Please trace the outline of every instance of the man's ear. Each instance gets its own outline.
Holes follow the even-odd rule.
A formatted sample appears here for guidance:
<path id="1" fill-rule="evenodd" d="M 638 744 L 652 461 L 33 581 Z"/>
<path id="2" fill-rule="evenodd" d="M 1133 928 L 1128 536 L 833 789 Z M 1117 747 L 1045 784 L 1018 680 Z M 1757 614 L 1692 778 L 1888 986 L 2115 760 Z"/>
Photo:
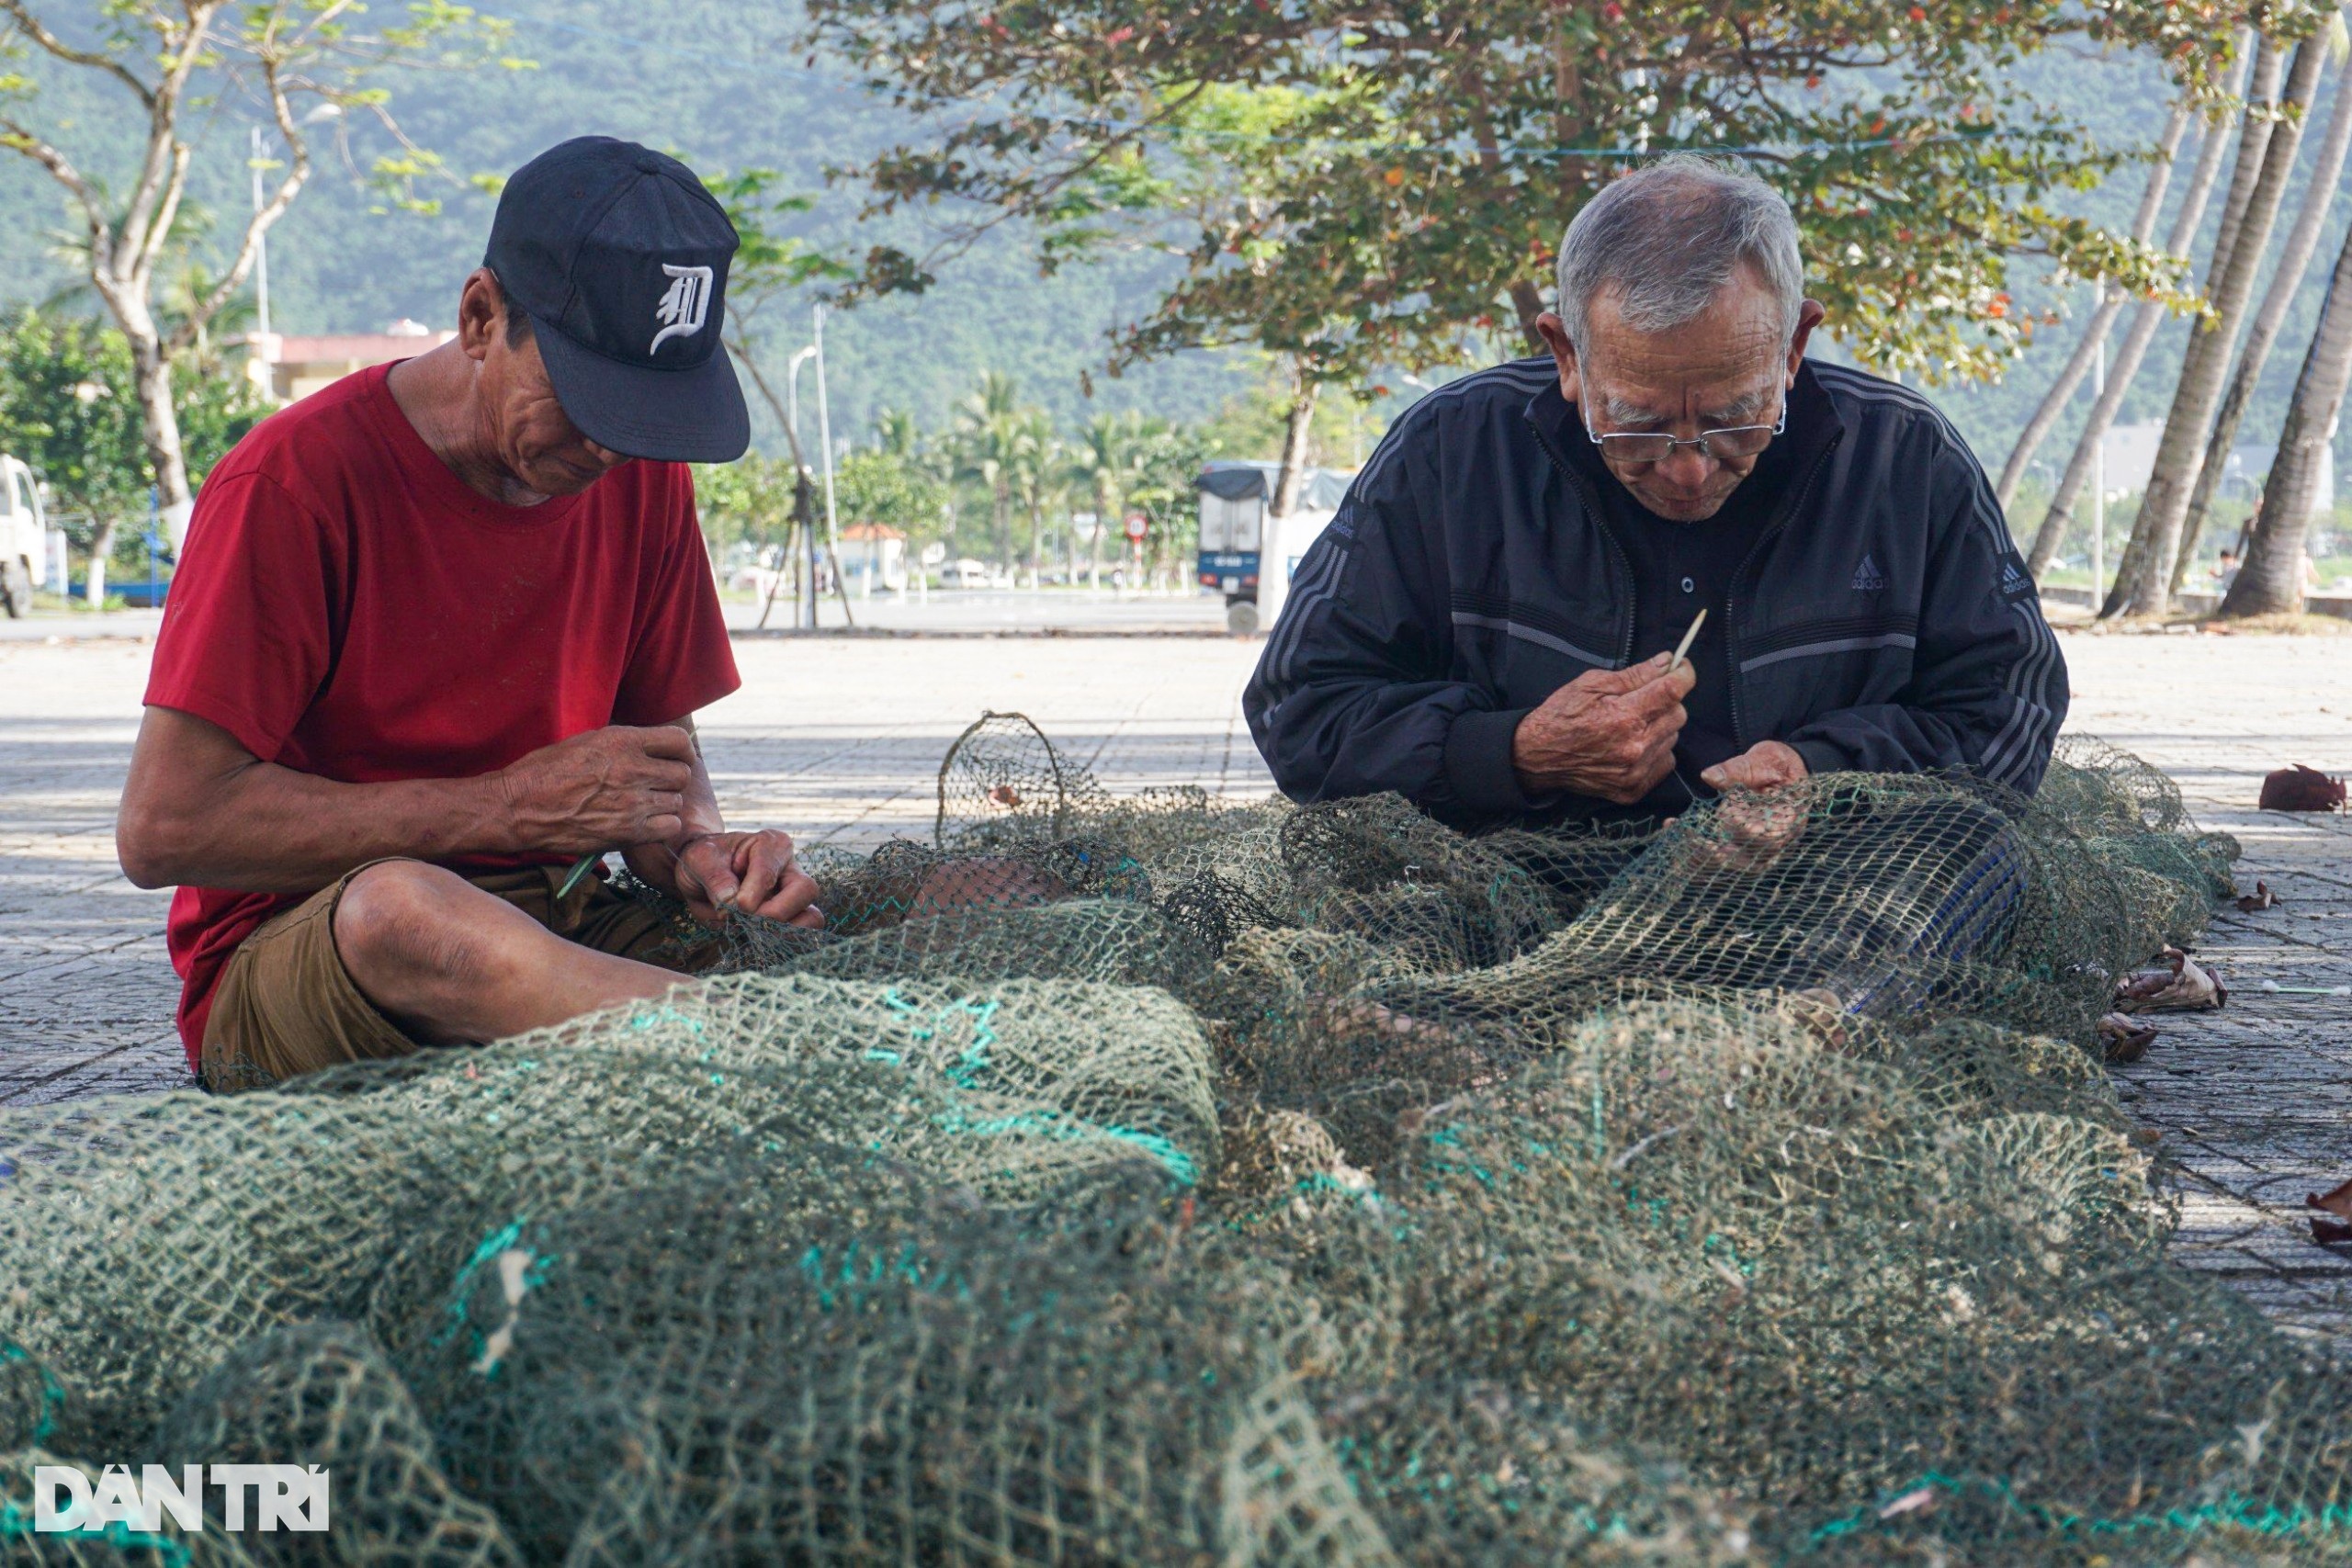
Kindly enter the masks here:
<path id="1" fill-rule="evenodd" d="M 1564 398 L 1572 404 L 1579 402 L 1580 378 L 1575 347 L 1566 330 L 1564 321 L 1555 312 L 1545 311 L 1539 315 L 1535 324 L 1557 367 Z"/>
<path id="2" fill-rule="evenodd" d="M 1799 320 L 1792 337 L 1789 354 L 1788 375 L 1792 380 L 1804 357 L 1811 333 L 1826 318 L 1826 308 L 1818 301 L 1807 298 L 1801 304 Z"/>
<path id="3" fill-rule="evenodd" d="M 485 266 L 470 273 L 462 287 L 458 320 L 458 340 L 464 353 L 478 363 L 486 357 L 493 342 L 504 333 L 505 302 L 494 275 Z"/>

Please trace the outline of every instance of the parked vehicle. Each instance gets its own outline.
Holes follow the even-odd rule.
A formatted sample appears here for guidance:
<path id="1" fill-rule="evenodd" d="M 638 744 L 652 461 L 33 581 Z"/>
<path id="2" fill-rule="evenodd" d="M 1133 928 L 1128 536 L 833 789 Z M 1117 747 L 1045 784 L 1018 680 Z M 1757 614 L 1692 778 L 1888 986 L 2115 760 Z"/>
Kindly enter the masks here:
<path id="1" fill-rule="evenodd" d="M 0 454 L 0 606 L 11 619 L 19 617 L 30 611 L 34 588 L 52 586 L 62 592 L 64 582 L 50 583 L 52 550 L 39 487 L 28 467 L 19 459 Z"/>
<path id="2" fill-rule="evenodd" d="M 1272 521 L 1268 513 L 1281 465 L 1271 461 L 1219 460 L 1207 463 L 1195 482 L 1200 495 L 1198 581 L 1203 589 L 1224 593 L 1229 630 L 1245 635 L 1272 625 L 1285 595 L 1292 569 L 1335 513 L 1354 474 L 1351 471 L 1310 468 L 1302 473 L 1296 507 L 1282 524 L 1271 552 L 1264 536 Z"/>
<path id="3" fill-rule="evenodd" d="M 943 588 L 967 589 L 986 589 L 993 586 L 992 574 L 985 562 L 970 558 L 959 558 L 940 567 L 940 583 Z"/>

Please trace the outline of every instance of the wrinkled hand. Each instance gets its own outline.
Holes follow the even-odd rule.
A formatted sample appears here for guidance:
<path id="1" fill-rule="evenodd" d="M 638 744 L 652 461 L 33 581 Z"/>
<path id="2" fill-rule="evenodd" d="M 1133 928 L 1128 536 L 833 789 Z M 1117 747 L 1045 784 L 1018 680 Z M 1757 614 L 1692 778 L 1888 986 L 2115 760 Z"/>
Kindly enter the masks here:
<path id="1" fill-rule="evenodd" d="M 1664 653 L 1622 671 L 1591 671 L 1563 685 L 1521 720 L 1514 736 L 1512 761 L 1524 786 L 1532 795 L 1567 791 L 1628 806 L 1641 800 L 1673 767 L 1673 747 L 1686 718 L 1681 700 L 1695 685 L 1695 674 L 1687 662 L 1668 674 L 1669 655 Z"/>
<path id="2" fill-rule="evenodd" d="M 1774 798 L 1774 793 L 1804 781 L 1810 773 L 1802 755 L 1784 743 L 1769 739 L 1702 773 L 1701 782 L 1723 794 L 1714 817 L 1725 835 L 1718 852 L 1723 863 L 1736 869 L 1756 869 L 1769 863 L 1804 833 L 1808 804 L 1801 797 Z"/>
<path id="3" fill-rule="evenodd" d="M 821 928 L 825 915 L 813 904 L 819 891 L 816 883 L 797 867 L 791 838 L 778 829 L 699 834 L 674 847 L 672 887 L 696 920 L 717 926 L 725 908 L 810 929 Z"/>
<path id="4" fill-rule="evenodd" d="M 1798 783 L 1809 777 L 1809 770 L 1801 753 L 1783 742 L 1767 740 L 1702 773 L 1700 781 L 1720 792 L 1741 790 L 1762 794 Z"/>
<path id="5" fill-rule="evenodd" d="M 492 775 L 512 847 L 515 852 L 577 854 L 673 840 L 682 834 L 684 795 L 693 779 L 694 745 L 688 731 L 676 727 L 614 727 L 584 732 L 531 752 Z"/>

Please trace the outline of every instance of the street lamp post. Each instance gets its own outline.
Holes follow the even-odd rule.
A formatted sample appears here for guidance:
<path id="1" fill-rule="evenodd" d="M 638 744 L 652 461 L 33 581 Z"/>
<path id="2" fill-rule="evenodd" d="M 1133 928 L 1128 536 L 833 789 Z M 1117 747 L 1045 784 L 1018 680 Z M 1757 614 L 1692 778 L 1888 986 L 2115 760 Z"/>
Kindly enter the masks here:
<path id="1" fill-rule="evenodd" d="M 264 230 L 256 238 L 254 269 L 257 333 L 266 338 L 271 332 L 268 284 L 267 231 Z M 258 215 L 266 205 L 263 175 L 265 157 L 263 127 L 255 125 L 249 128 L 251 200 L 254 212 Z M 331 101 L 318 103 L 303 116 L 299 124 L 311 127 L 341 118 L 343 106 Z"/>
<path id="2" fill-rule="evenodd" d="M 836 575 L 841 571 L 836 513 L 833 458 L 830 431 L 827 378 L 823 348 L 823 329 L 827 310 L 821 303 L 812 307 L 813 325 L 813 349 L 817 372 L 818 407 L 829 553 Z"/>

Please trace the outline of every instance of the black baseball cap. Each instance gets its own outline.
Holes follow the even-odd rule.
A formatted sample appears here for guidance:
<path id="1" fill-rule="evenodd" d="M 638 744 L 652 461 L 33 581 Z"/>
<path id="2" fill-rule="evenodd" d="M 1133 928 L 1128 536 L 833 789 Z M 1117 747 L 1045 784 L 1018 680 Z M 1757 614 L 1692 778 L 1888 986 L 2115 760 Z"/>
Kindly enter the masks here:
<path id="1" fill-rule="evenodd" d="M 567 416 L 590 440 L 626 456 L 672 461 L 729 462 L 749 446 L 749 415 L 741 388 L 721 341 L 728 266 L 740 240 L 724 209 L 683 163 L 639 144 L 590 135 L 564 141 L 536 157 L 509 179 L 500 198 L 483 263 L 496 276 L 509 306 L 526 312 L 557 398 Z"/>

